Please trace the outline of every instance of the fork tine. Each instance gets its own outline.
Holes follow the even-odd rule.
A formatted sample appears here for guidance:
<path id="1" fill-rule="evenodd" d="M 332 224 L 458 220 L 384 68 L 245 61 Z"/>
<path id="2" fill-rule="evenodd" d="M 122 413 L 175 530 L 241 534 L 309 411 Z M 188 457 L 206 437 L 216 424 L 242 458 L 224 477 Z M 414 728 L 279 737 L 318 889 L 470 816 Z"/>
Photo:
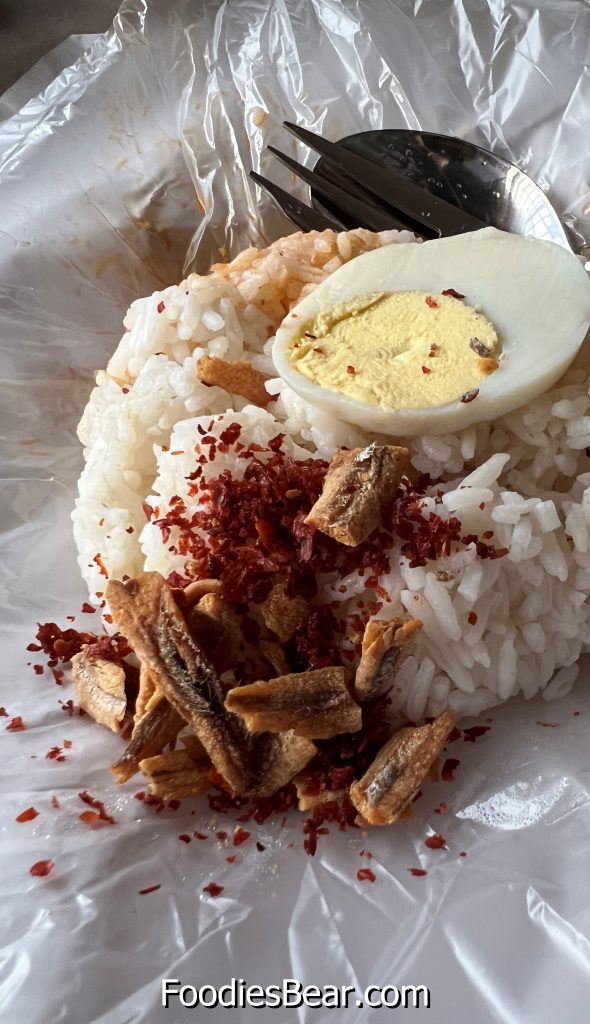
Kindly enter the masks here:
<path id="1" fill-rule="evenodd" d="M 298 139 L 387 203 L 439 235 L 450 235 L 487 226 L 483 222 L 410 182 L 405 176 L 380 166 L 354 153 L 337 143 L 333 143 L 307 129 L 285 121 L 283 126 Z"/>
<path id="2" fill-rule="evenodd" d="M 358 199 L 333 182 L 299 164 L 290 157 L 269 145 L 266 150 L 271 153 L 300 178 L 361 225 L 371 230 L 379 231 L 398 227 L 399 223 L 394 214 Z"/>
<path id="3" fill-rule="evenodd" d="M 266 190 L 289 220 L 302 230 L 309 231 L 315 230 L 322 231 L 329 228 L 338 232 L 342 230 L 342 225 L 326 215 L 321 214 L 297 199 L 268 179 L 254 171 L 249 171 L 249 177 Z"/>

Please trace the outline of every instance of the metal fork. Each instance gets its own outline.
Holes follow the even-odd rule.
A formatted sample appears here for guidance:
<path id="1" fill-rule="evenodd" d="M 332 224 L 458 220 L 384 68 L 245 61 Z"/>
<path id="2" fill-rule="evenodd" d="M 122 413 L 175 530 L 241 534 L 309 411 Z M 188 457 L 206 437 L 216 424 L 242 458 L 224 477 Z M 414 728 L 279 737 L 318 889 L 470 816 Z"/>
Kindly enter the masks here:
<path id="1" fill-rule="evenodd" d="M 340 230 L 361 226 L 373 230 L 408 229 L 426 238 L 442 237 L 479 229 L 489 225 L 550 240 L 572 249 L 566 233 L 547 196 L 531 178 L 513 164 L 475 145 L 447 136 L 401 129 L 385 129 L 355 134 L 335 143 L 289 122 L 284 122 L 285 129 L 321 156 L 312 171 L 270 145 L 268 151 L 311 187 L 311 205 L 302 202 L 268 179 L 253 171 L 249 175 L 269 193 L 293 224 L 305 230 Z"/>

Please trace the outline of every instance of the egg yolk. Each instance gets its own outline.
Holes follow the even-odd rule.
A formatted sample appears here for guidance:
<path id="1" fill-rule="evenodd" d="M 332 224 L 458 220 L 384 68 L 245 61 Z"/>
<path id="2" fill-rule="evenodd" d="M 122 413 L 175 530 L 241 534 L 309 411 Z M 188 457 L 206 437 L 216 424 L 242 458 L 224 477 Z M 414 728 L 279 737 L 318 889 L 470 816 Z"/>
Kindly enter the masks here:
<path id="1" fill-rule="evenodd" d="M 498 365 L 501 347 L 496 329 L 484 315 L 455 295 L 409 291 L 390 293 L 369 293 L 338 304 L 307 322 L 291 343 L 289 357 L 292 366 L 314 383 L 367 404 L 397 409 L 425 408 L 445 404 L 472 393 Z"/>

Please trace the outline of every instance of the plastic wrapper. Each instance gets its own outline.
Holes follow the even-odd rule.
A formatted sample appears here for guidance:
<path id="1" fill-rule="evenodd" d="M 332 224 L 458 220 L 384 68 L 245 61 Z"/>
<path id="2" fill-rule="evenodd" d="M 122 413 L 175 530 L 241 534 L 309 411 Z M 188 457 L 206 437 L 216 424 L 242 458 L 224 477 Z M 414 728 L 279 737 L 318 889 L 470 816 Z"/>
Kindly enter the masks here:
<path id="1" fill-rule="evenodd" d="M 231 843 L 234 820 L 193 801 L 158 813 L 133 797 L 141 782 L 115 787 L 107 769 L 121 748 L 119 738 L 86 720 L 63 713 L 72 684 L 55 685 L 50 669 L 35 675 L 36 655 L 25 652 L 39 623 L 75 614 L 77 628 L 92 628 L 95 619 L 80 610 L 85 594 L 78 576 L 69 516 L 83 457 L 74 430 L 91 388 L 93 370 L 107 363 L 130 300 L 181 278 L 184 261 L 203 270 L 213 258 L 271 240 L 291 228 L 246 178 L 250 167 L 266 169 L 264 145 L 294 149 L 280 122 L 290 118 L 334 138 L 362 129 L 408 126 L 459 135 L 511 158 L 544 186 L 580 241 L 589 240 L 589 79 L 585 62 L 590 12 L 583 0 L 482 4 L 465 0 L 322 0 L 128 1 L 106 36 L 72 38 L 47 57 L 0 101 L 0 296 L 2 459 L 2 641 L 3 829 L 0 912 L 3 939 L 0 1014 L 7 1021 L 120 1024 L 206 1018 L 212 1020 L 379 1020 L 386 1011 L 355 1005 L 367 985 L 427 985 L 432 1008 L 405 1011 L 417 1020 L 522 1022 L 582 1019 L 590 964 L 590 927 L 585 896 L 590 828 L 587 666 L 572 693 L 557 701 L 515 702 L 489 713 L 477 743 L 455 740 L 445 755 L 460 760 L 453 782 L 428 782 L 409 822 L 387 829 L 323 835 L 315 858 L 305 855 L 300 816 L 245 826 L 253 836 L 237 849 Z M 233 977 L 264 986 L 292 977 L 306 984 L 356 986 L 350 1009 L 188 1009 L 160 1006 L 163 976 L 195 986 L 227 984 Z M 116 822 L 92 829 L 81 822 L 83 790 L 104 801 Z M 178 841 L 200 829 L 229 832 L 229 840 Z M 55 861 L 47 878 L 30 877 L 29 867 L 43 858 Z M 432 831 L 443 833 L 448 848 L 431 850 L 423 842 Z M 12 717 L 21 715 L 27 731 L 6 731 Z M 209 881 L 225 887 L 216 899 L 202 892 Z M 30 822 L 14 821 L 30 805 L 40 813 Z M 370 865 L 376 882 L 358 881 L 357 871 Z M 292 188 L 288 174 L 275 164 L 272 177 Z M 59 745 L 65 761 L 44 756 Z"/>

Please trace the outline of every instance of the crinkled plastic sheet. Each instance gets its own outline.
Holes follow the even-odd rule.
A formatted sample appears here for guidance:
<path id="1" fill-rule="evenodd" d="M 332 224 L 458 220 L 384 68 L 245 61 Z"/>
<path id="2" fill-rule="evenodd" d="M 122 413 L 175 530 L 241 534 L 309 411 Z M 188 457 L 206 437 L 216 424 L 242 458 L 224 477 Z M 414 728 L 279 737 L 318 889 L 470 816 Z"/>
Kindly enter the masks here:
<path id="1" fill-rule="evenodd" d="M 232 866 L 213 840 L 185 845 L 177 837 L 214 818 L 203 803 L 156 815 L 133 798 L 137 780 L 118 790 L 105 769 L 120 748 L 120 740 L 86 720 L 67 718 L 58 704 L 73 692 L 33 673 L 24 650 L 39 621 L 59 621 L 74 610 L 81 629 L 93 621 L 79 610 L 85 595 L 77 575 L 69 518 L 81 456 L 74 429 L 90 389 L 92 369 L 104 365 L 120 334 L 122 317 L 130 300 L 181 277 L 185 253 L 201 269 L 223 251 L 266 242 L 289 229 L 280 215 L 248 182 L 247 169 L 266 165 L 264 145 L 294 146 L 280 125 L 288 117 L 332 137 L 381 126 L 423 128 L 463 136 L 512 158 L 545 186 L 580 238 L 588 241 L 590 82 L 586 65 L 590 12 L 586 2 L 503 3 L 474 0 L 176 2 L 128 0 L 106 36 L 73 38 L 48 56 L 0 101 L 0 277 L 2 455 L 2 702 L 10 715 L 23 715 L 28 731 L 3 734 L 3 866 L 0 875 L 2 942 L 0 1013 L 5 1021 L 121 1024 L 183 1020 L 357 1020 L 359 1010 L 162 1010 L 159 979 L 167 975 L 195 985 L 226 983 L 232 976 L 264 985 L 289 977 L 320 984 L 425 984 L 431 988 L 431 1010 L 406 1010 L 413 1020 L 537 1023 L 584 1020 L 590 959 L 588 899 L 588 669 L 562 702 L 517 702 L 491 713 L 491 730 L 474 744 L 457 741 L 448 753 L 461 759 L 454 783 L 428 783 L 412 822 L 390 829 L 325 836 L 314 859 L 302 853 L 300 819 L 268 823 L 253 831 L 267 849 L 244 844 Z M 118 824 L 91 831 L 78 819 L 83 788 L 105 800 Z M 361 849 L 371 849 L 375 884 L 357 882 Z M 44 753 L 67 737 L 74 743 L 63 763 L 44 758 Z M 29 865 L 47 857 L 56 862 L 48 879 L 30 878 Z M 444 833 L 449 850 L 428 850 L 423 841 L 429 829 Z M 33 822 L 17 825 L 15 816 L 31 804 L 41 813 Z M 200 895 L 209 880 L 225 886 L 218 900 Z M 361 1020 L 380 1020 L 386 1011 L 363 1009 Z M 450 807 L 445 818 L 432 812 L 441 799 Z M 413 865 L 429 870 L 424 878 L 410 876 Z M 272 176 L 293 185 L 277 164 Z M 162 888 L 145 896 L 137 891 L 159 883 Z"/>

